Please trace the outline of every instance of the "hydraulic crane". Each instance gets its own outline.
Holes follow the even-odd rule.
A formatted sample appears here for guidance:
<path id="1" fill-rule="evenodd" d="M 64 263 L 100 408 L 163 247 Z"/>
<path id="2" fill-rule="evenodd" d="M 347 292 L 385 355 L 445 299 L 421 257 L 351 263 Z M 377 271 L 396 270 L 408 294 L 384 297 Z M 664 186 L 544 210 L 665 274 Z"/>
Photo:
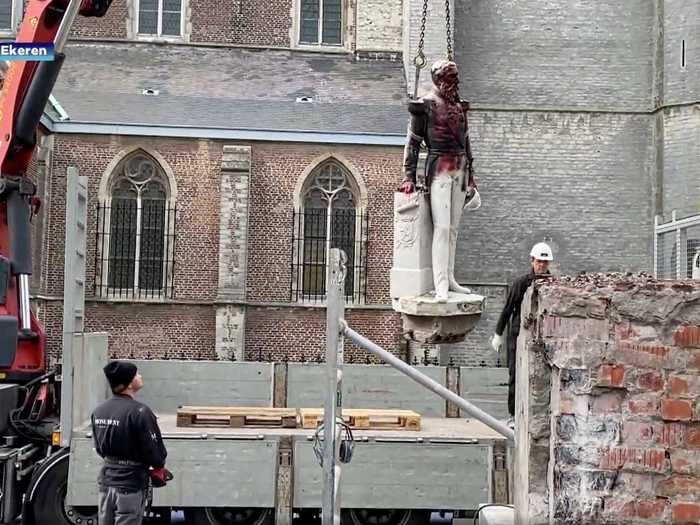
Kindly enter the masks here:
<path id="1" fill-rule="evenodd" d="M 6 72 L 0 97 L 0 380 L 22 383 L 37 378 L 46 372 L 45 333 L 30 307 L 30 277 L 32 273 L 30 222 L 40 203 L 36 195 L 36 184 L 26 175 L 35 149 L 38 125 L 65 58 L 63 52 L 72 24 L 78 14 L 89 17 L 103 17 L 113 0 L 29 0 L 16 39 L 17 43 L 47 44 L 53 42 L 55 59 L 51 61 L 13 61 Z"/>
<path id="2" fill-rule="evenodd" d="M 65 58 L 64 49 L 72 26 L 77 16 L 103 17 L 113 0 L 28 0 L 15 44 L 53 44 L 54 59 L 46 61 L 12 61 L 6 69 L 0 94 L 0 438 L 0 468 L 4 473 L 0 482 L 0 524 L 13 524 L 20 513 L 24 525 L 90 523 L 76 509 L 66 509 L 60 496 L 67 470 L 68 451 L 52 440 L 61 409 L 55 390 L 60 387 L 56 370 L 47 371 L 44 330 L 30 306 L 30 277 L 32 272 L 31 234 L 30 223 L 40 204 L 35 183 L 28 174 L 37 141 L 38 126 Z"/>

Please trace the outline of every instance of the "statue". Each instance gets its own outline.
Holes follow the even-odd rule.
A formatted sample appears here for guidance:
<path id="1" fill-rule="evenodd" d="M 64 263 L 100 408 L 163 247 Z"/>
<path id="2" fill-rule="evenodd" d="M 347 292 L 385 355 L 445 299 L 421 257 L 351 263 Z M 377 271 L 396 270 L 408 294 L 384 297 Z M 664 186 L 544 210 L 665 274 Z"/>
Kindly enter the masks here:
<path id="1" fill-rule="evenodd" d="M 432 271 L 436 302 L 446 302 L 450 291 L 470 295 L 471 290 L 459 285 L 454 276 L 455 256 L 459 225 L 464 207 L 475 209 L 480 206 L 480 199 L 474 178 L 473 161 L 468 131 L 467 113 L 469 108 L 468 102 L 460 100 L 458 92 L 458 66 L 452 61 L 442 60 L 435 63 L 431 68 L 433 87 L 426 96 L 409 102 L 410 119 L 404 155 L 403 180 L 398 191 L 407 194 L 421 192 L 429 194 L 430 213 L 432 220 Z M 417 167 L 421 143 L 427 146 L 428 153 L 424 177 L 417 177 Z"/>

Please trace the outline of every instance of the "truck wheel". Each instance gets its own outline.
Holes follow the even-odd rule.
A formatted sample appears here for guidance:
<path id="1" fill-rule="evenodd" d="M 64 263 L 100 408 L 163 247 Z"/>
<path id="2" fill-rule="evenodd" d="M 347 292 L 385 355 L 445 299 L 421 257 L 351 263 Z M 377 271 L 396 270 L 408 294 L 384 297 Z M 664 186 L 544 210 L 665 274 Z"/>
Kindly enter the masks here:
<path id="1" fill-rule="evenodd" d="M 344 512 L 343 523 L 350 525 L 427 525 L 430 521 L 430 512 L 421 510 L 397 509 L 353 509 Z"/>
<path id="2" fill-rule="evenodd" d="M 270 509 L 252 508 L 210 507 L 205 508 L 185 509 L 185 516 L 187 525 L 272 525 L 274 521 Z"/>
<path id="3" fill-rule="evenodd" d="M 81 507 L 67 506 L 65 500 L 67 491 L 68 471 L 69 463 L 67 454 L 48 459 L 45 467 L 43 464 L 37 475 L 37 481 L 33 488 L 32 508 L 36 524 L 69 525 L 97 525 L 97 506 Z"/>

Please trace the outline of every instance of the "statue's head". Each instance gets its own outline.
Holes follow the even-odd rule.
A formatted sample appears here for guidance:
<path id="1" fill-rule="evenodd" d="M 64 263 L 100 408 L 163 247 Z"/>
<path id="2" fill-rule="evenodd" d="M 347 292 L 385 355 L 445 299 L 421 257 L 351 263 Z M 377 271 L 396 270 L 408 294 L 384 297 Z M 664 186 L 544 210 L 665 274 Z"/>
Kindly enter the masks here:
<path id="1" fill-rule="evenodd" d="M 433 82 L 442 96 L 450 100 L 458 100 L 458 88 L 459 84 L 457 63 L 446 60 L 439 60 L 432 65 L 431 70 L 431 74 Z"/>

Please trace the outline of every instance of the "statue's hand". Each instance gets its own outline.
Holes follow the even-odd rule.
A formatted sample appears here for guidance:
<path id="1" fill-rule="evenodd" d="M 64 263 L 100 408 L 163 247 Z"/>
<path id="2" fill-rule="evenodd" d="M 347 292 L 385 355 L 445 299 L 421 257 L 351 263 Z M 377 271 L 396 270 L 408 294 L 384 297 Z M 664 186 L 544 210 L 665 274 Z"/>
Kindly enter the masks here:
<path id="1" fill-rule="evenodd" d="M 415 186 L 414 182 L 409 179 L 404 179 L 398 189 L 398 191 L 406 194 L 410 194 L 414 192 L 415 190 Z"/>

